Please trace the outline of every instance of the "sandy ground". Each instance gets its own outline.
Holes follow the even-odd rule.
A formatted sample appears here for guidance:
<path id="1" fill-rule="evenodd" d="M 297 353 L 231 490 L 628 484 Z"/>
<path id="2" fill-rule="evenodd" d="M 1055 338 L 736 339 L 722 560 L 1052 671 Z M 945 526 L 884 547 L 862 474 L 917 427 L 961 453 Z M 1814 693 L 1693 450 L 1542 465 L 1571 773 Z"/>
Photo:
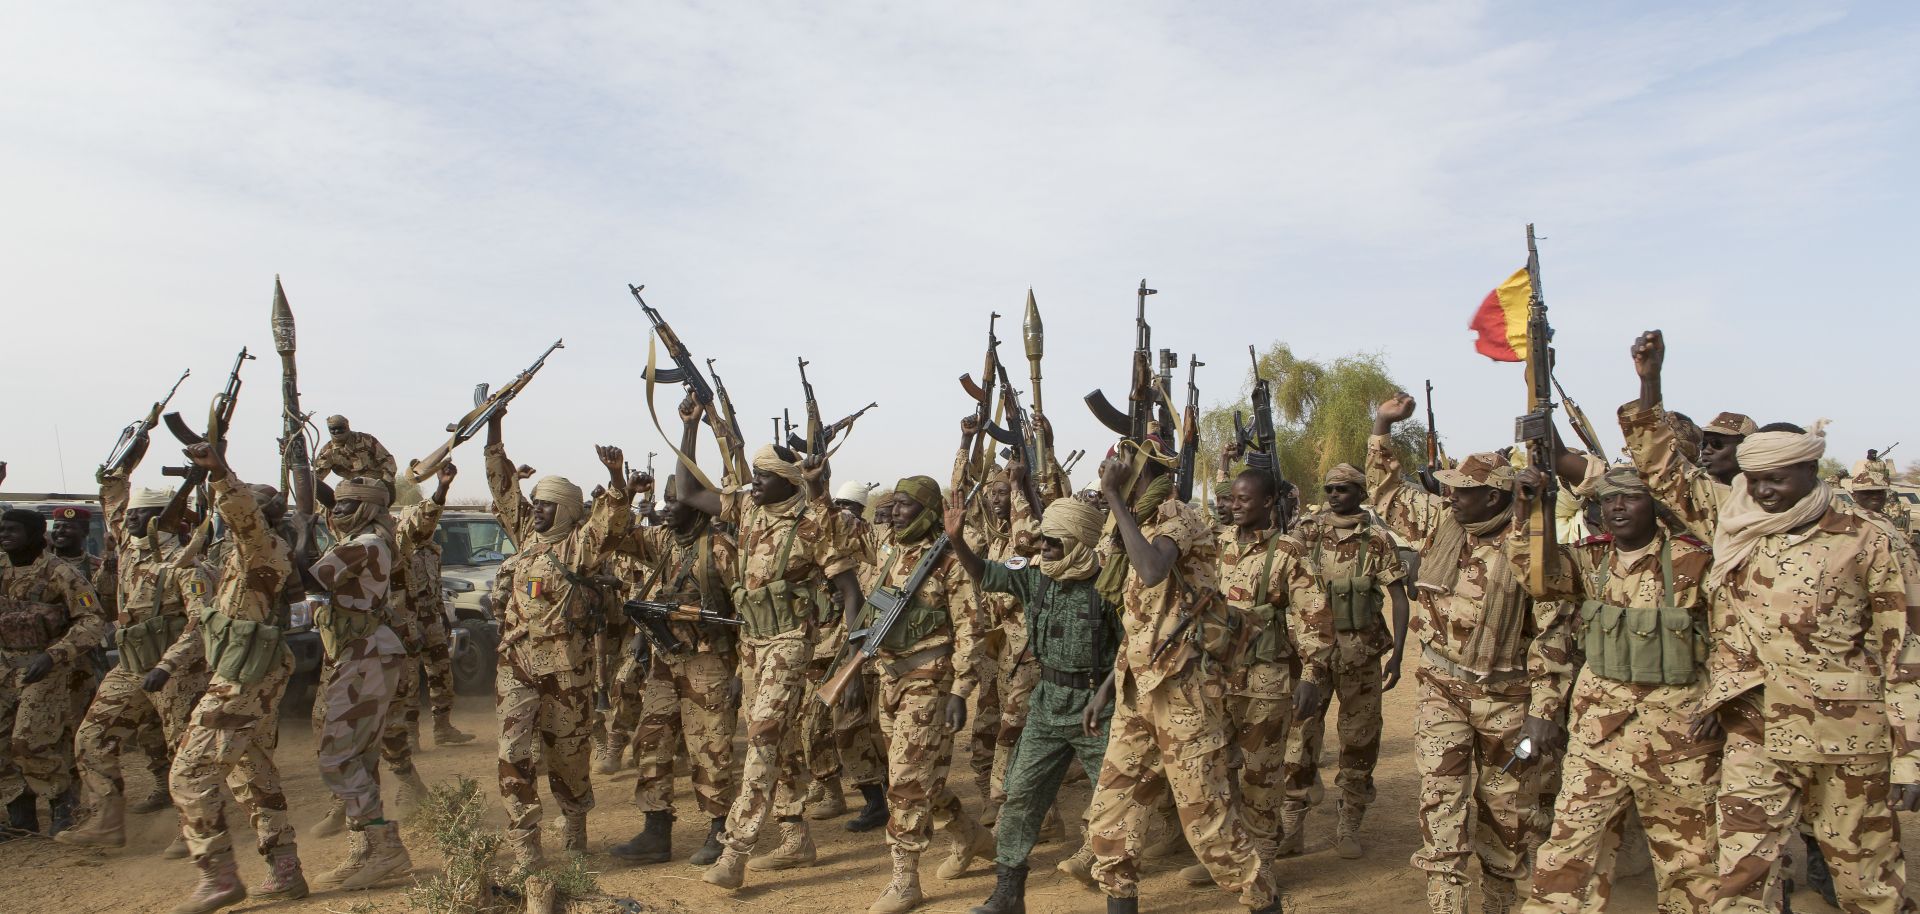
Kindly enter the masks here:
<path id="1" fill-rule="evenodd" d="M 813 868 L 766 874 L 749 871 L 747 887 L 730 895 L 698 881 L 700 870 L 680 862 L 637 868 L 624 867 L 604 853 L 606 846 L 626 840 L 640 827 L 641 817 L 630 801 L 634 775 L 628 770 L 608 780 L 596 777 L 598 806 L 590 818 L 590 864 L 608 894 L 631 897 L 655 908 L 699 914 L 767 914 L 782 911 L 863 911 L 889 878 L 889 858 L 880 832 L 855 835 L 842 829 L 842 820 L 813 823 L 820 861 Z M 1330 853 L 1331 802 L 1316 808 L 1309 820 L 1308 854 L 1278 864 L 1289 912 L 1424 912 L 1424 878 L 1407 863 L 1420 840 L 1415 815 L 1418 781 L 1408 739 L 1412 726 L 1411 672 L 1405 685 L 1386 696 L 1387 733 L 1378 776 L 1379 799 L 1362 829 L 1368 853 L 1362 860 L 1344 861 Z M 129 847 L 113 851 L 77 850 L 37 838 L 0 844 L 0 912 L 64 914 L 165 914 L 191 889 L 194 873 L 189 863 L 159 858 L 174 822 L 171 812 L 129 817 Z M 328 869 L 346 853 L 346 838 L 306 839 L 305 831 L 324 811 L 328 795 L 313 763 L 313 743 L 305 721 L 286 720 L 278 753 L 308 874 Z M 1036 848 L 1027 905 L 1034 914 L 1091 914 L 1105 910 L 1101 896 L 1053 869 L 1076 846 L 1077 838 Z M 1142 910 L 1211 914 L 1245 910 L 1219 889 L 1189 889 L 1176 875 L 1191 857 L 1147 861 L 1143 871 Z M 943 842 L 939 836 L 923 867 L 924 911 L 957 914 L 984 900 L 994 884 L 990 862 L 951 882 L 933 875 Z M 329 893 L 286 904 L 244 904 L 232 909 L 311 914 L 358 914 L 408 911 L 404 886 L 353 894 Z M 430 783 L 468 775 L 490 787 L 496 769 L 491 738 L 458 747 L 433 748 L 430 735 L 417 763 Z M 676 856 L 682 860 L 698 846 L 705 832 L 683 778 L 677 797 L 681 823 L 675 834 Z M 1651 877 L 1642 875 L 1616 887 L 1613 911 L 1652 911 Z M 490 736 L 495 732 L 490 699 L 463 698 L 455 715 L 462 729 Z M 236 837 L 243 879 L 252 884 L 264 874 L 262 860 L 251 852 L 251 833 L 243 822 Z M 420 877 L 431 876 L 442 862 L 410 828 L 407 837 Z M 1063 789 L 1063 808 L 1077 815 L 1089 800 L 1085 781 Z M 1795 911 L 1823 914 L 1835 910 L 1803 890 L 1793 899 Z M 964 772 L 954 783 L 971 810 L 980 807 Z M 145 773 L 129 772 L 130 787 L 144 791 Z M 490 810 L 492 824 L 504 825 L 497 799 Z M 1907 855 L 1920 852 L 1909 837 Z"/>

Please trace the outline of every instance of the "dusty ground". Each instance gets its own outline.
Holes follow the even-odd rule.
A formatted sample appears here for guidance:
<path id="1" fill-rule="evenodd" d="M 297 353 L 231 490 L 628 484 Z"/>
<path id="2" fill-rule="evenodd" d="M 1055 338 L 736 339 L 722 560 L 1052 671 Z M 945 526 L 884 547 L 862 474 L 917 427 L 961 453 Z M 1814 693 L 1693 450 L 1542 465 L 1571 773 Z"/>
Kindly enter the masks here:
<path id="1" fill-rule="evenodd" d="M 680 862 L 634 869 L 620 866 L 603 851 L 637 832 L 641 817 L 631 804 L 632 771 L 596 783 L 599 805 L 590 818 L 590 865 L 607 893 L 690 914 L 862 911 L 884 886 L 890 866 L 880 833 L 853 836 L 837 820 L 814 824 L 820 860 L 814 868 L 763 875 L 750 870 L 746 889 L 730 895 L 698 881 L 699 870 Z M 1412 690 L 1405 685 L 1387 696 L 1387 734 L 1378 779 L 1380 798 L 1363 828 L 1369 856 L 1356 862 L 1338 859 L 1327 848 L 1332 826 L 1330 803 L 1316 809 L 1309 821 L 1309 854 L 1279 864 L 1289 912 L 1424 912 L 1424 879 L 1407 864 L 1420 839 L 1414 814 L 1418 781 L 1406 739 L 1412 728 Z M 157 854 L 169 839 L 171 813 L 130 817 L 128 848 L 109 852 L 75 850 L 39 838 L 0 844 L 0 911 L 15 914 L 165 914 L 190 889 L 194 873 L 188 862 L 163 860 Z M 304 832 L 325 810 L 327 795 L 312 761 L 313 744 L 305 722 L 288 720 L 278 753 L 309 874 L 327 869 L 345 855 L 347 838 L 307 839 Z M 1105 910 L 1100 896 L 1052 868 L 1075 845 L 1059 842 L 1036 849 L 1027 902 L 1033 914 L 1091 914 Z M 1148 861 L 1142 885 L 1143 910 L 1225 914 L 1243 910 L 1218 889 L 1190 889 L 1176 877 L 1190 858 Z M 245 904 L 233 909 L 293 914 L 407 912 L 404 887 L 347 895 L 333 893 L 282 904 Z M 934 877 L 939 837 L 923 868 L 924 911 L 956 914 L 983 900 L 994 884 L 989 863 L 952 882 Z M 463 747 L 432 748 L 430 736 L 418 763 L 430 783 L 465 775 L 489 784 L 495 771 L 492 741 L 485 738 Z M 691 854 L 705 834 L 683 779 L 679 796 L 681 821 L 675 836 L 678 858 Z M 1616 887 L 1614 911 L 1652 911 L 1650 876 L 1641 876 Z M 494 733 L 490 700 L 467 698 L 456 711 L 458 724 L 472 733 Z M 432 875 L 441 863 L 423 836 L 407 835 L 420 876 Z M 240 824 L 241 874 L 251 884 L 263 874 L 261 859 L 251 853 L 250 832 Z M 1063 790 L 1065 808 L 1077 814 L 1087 803 L 1088 786 L 1082 781 Z M 1823 914 L 1834 910 L 1804 891 L 1793 898 L 1795 910 Z M 978 809 L 967 775 L 955 779 L 969 808 Z M 1908 828 L 1907 853 L 1911 859 L 1920 849 Z M 144 788 L 143 772 L 128 774 L 136 791 Z M 505 822 L 496 801 L 490 815 L 495 826 Z"/>

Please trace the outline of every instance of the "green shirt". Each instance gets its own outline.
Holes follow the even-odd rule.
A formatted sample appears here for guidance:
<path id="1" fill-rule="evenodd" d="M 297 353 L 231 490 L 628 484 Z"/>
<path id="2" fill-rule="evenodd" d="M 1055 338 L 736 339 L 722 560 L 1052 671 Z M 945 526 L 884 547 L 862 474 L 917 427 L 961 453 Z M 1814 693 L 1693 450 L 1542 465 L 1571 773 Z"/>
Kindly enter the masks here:
<path id="1" fill-rule="evenodd" d="M 1044 667 L 1072 674 L 1111 670 L 1120 641 L 1117 617 L 1100 599 L 1092 579 L 1065 583 L 1047 578 L 1034 563 L 1015 568 L 1002 563 L 986 562 L 982 582 L 982 591 L 1011 594 L 1021 601 L 1025 611 L 1031 655 Z"/>

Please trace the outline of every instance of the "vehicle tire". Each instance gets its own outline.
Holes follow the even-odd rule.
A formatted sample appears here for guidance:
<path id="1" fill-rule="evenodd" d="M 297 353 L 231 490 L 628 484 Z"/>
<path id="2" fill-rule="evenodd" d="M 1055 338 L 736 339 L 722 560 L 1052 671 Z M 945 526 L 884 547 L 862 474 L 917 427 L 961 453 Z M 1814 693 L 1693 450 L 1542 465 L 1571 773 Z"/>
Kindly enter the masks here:
<path id="1" fill-rule="evenodd" d="M 456 628 L 465 632 L 468 649 L 453 658 L 452 675 L 456 693 L 467 695 L 487 695 L 493 693 L 496 658 L 496 647 L 493 634 L 484 621 L 475 619 L 461 619 L 456 624 Z"/>

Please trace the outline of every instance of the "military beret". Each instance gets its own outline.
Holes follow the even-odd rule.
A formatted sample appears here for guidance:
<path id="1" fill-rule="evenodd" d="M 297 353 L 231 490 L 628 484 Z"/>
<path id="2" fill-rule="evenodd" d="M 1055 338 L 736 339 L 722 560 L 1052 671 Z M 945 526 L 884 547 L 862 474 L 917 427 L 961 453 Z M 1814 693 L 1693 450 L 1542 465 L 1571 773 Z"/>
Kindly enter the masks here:
<path id="1" fill-rule="evenodd" d="M 52 518 L 57 521 L 91 521 L 92 513 L 90 509 L 80 506 L 58 506 L 52 510 Z"/>

